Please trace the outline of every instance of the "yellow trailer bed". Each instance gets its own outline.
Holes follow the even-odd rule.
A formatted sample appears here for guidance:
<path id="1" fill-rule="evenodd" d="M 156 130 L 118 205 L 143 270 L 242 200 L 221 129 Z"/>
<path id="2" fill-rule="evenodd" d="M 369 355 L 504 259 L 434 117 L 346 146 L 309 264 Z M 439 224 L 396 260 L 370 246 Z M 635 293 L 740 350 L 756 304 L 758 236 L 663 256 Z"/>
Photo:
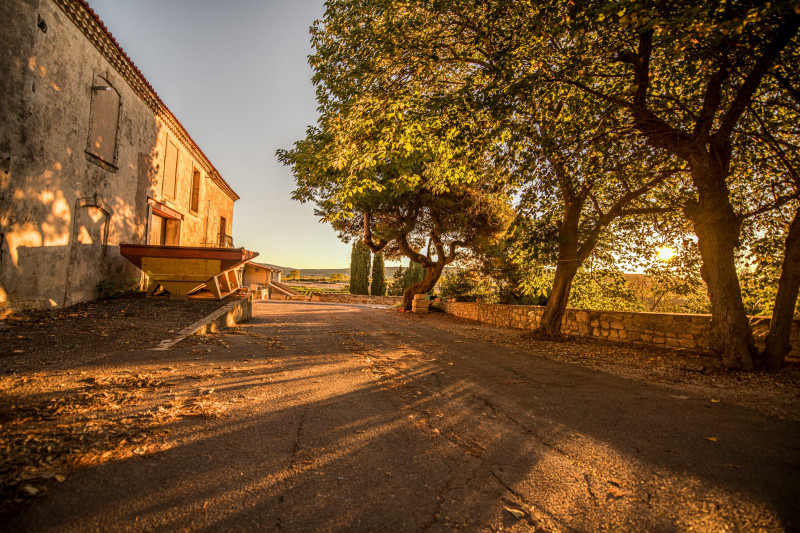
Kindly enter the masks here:
<path id="1" fill-rule="evenodd" d="M 159 288 L 168 293 L 170 298 L 179 299 L 186 299 L 193 293 L 206 287 L 216 299 L 221 299 L 240 288 L 240 281 L 236 270 L 239 266 L 258 255 L 243 248 L 217 248 L 145 245 L 121 243 L 120 248 L 121 255 L 142 270 L 149 278 L 147 297 L 154 297 Z"/>

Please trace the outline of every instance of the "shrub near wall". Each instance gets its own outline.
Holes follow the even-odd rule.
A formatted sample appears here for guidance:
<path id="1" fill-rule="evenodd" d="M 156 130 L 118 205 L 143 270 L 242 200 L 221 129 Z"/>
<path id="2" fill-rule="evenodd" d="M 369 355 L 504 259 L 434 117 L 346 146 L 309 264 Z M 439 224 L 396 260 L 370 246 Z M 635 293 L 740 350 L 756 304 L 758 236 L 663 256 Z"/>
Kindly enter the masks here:
<path id="1" fill-rule="evenodd" d="M 567 309 L 562 322 L 562 331 L 569 335 L 592 337 L 619 342 L 644 344 L 672 348 L 679 348 L 708 353 L 708 339 L 710 335 L 711 315 L 652 313 L 626 312 Z M 457 302 L 441 302 L 438 306 L 451 315 L 496 326 L 532 330 L 537 327 L 544 308 L 537 306 L 519 306 Z M 766 317 L 751 317 L 756 343 L 762 349 L 764 338 L 769 328 L 770 319 Z M 792 328 L 791 341 L 793 349 L 789 356 L 800 357 L 800 320 L 794 320 Z"/>
<path id="2" fill-rule="evenodd" d="M 402 302 L 402 296 L 375 296 L 325 293 L 311 295 L 311 301 L 327 302 L 334 303 L 366 304 L 383 305 L 392 306 Z"/>

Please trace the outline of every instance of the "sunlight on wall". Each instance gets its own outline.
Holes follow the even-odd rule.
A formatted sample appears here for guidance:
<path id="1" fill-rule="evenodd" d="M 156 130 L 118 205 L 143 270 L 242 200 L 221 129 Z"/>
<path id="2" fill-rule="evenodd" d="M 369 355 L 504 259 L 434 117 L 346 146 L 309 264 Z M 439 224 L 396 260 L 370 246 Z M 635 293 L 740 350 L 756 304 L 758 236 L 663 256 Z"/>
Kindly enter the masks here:
<path id="1" fill-rule="evenodd" d="M 119 196 L 116 196 L 110 204 L 111 209 L 114 214 L 110 219 L 109 236 L 109 242 L 120 242 L 126 239 L 139 239 L 144 233 L 145 227 L 144 223 L 138 223 L 138 216 L 135 205 L 129 203 Z"/>
<path id="2" fill-rule="evenodd" d="M 55 199 L 52 206 L 52 212 L 55 217 L 60 218 L 64 222 L 69 223 L 71 218 L 70 207 L 63 194 L 62 191 L 57 191 Z"/>
<path id="3" fill-rule="evenodd" d="M 11 262 L 14 267 L 19 269 L 18 247 L 42 247 L 65 246 L 69 243 L 69 230 L 72 219 L 70 206 L 62 191 L 43 190 L 36 193 L 32 192 L 27 193 L 21 189 L 17 189 L 14 193 L 14 198 L 19 201 L 23 201 L 27 198 L 36 198 L 49 212 L 42 218 L 39 225 L 30 223 L 20 224 L 14 224 L 6 236 Z M 41 174 L 46 178 L 51 178 L 54 174 L 49 170 Z M 60 168 L 60 164 L 56 164 L 56 168 Z M 102 213 L 98 213 L 101 218 Z"/>
<path id="4" fill-rule="evenodd" d="M 95 207 L 91 207 L 88 209 L 88 213 L 91 219 L 95 224 L 101 221 L 105 215 L 101 210 Z"/>
<path id="5" fill-rule="evenodd" d="M 51 191 L 46 190 L 41 192 L 38 196 L 39 201 L 45 204 L 51 203 L 54 200 L 55 196 L 53 192 Z"/>
<path id="6" fill-rule="evenodd" d="M 61 90 L 60 86 L 53 81 L 47 74 L 47 68 L 43 65 L 39 65 L 37 70 L 37 59 L 34 55 L 28 59 L 28 69 L 36 73 L 38 69 L 38 74 L 43 77 L 46 78 L 50 85 L 55 91 L 60 92 Z"/>
<path id="7" fill-rule="evenodd" d="M 82 244 L 92 244 L 93 241 L 88 231 L 85 226 L 81 226 L 76 237 L 77 241 Z"/>
<path id="8" fill-rule="evenodd" d="M 54 193 L 47 191 L 43 191 L 39 196 L 40 201 L 45 205 L 50 204 L 52 212 L 46 216 L 46 220 L 41 223 L 41 231 L 44 243 L 43 246 L 64 246 L 68 244 L 69 240 L 69 233 L 67 229 L 71 220 L 71 214 L 69 206 L 61 190 Z M 60 232 L 58 227 L 62 227 Z"/>
<path id="9" fill-rule="evenodd" d="M 69 242 L 69 235 L 65 232 L 59 232 L 54 226 L 47 222 L 41 222 L 41 228 L 43 239 L 43 246 L 47 247 L 52 246 L 66 246 Z"/>
<path id="10" fill-rule="evenodd" d="M 9 252 L 13 266 L 19 269 L 18 260 L 18 253 L 17 248 L 22 247 L 41 247 L 43 243 L 42 237 L 37 226 L 29 223 L 18 227 L 13 231 L 6 233 L 5 237 L 8 244 Z"/>

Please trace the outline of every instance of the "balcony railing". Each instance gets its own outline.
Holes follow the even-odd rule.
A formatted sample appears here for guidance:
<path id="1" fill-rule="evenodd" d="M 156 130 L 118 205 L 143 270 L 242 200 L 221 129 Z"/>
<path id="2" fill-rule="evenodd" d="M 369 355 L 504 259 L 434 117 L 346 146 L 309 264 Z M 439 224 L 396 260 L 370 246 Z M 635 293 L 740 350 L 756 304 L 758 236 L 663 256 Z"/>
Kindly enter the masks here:
<path id="1" fill-rule="evenodd" d="M 218 234 L 215 239 L 217 240 L 204 242 L 202 244 L 203 247 L 222 248 L 234 248 L 233 239 L 231 235 Z"/>
<path id="2" fill-rule="evenodd" d="M 231 235 L 223 234 L 218 234 L 217 246 L 225 248 L 233 248 L 234 246 L 233 239 Z"/>

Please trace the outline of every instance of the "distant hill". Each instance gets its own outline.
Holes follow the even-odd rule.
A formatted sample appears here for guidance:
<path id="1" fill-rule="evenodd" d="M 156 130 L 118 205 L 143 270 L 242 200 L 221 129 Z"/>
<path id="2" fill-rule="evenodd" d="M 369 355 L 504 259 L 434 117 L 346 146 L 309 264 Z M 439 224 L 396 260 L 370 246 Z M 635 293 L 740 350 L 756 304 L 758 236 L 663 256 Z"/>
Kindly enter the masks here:
<path id="1" fill-rule="evenodd" d="M 283 274 L 287 274 L 294 270 L 299 270 L 302 277 L 330 277 L 332 274 L 337 273 L 343 274 L 349 276 L 350 272 L 350 268 L 318 269 L 310 269 L 287 267 L 264 263 L 256 262 L 257 264 L 268 267 L 280 270 Z M 385 277 L 391 279 L 398 267 L 387 266 L 385 269 Z"/>

